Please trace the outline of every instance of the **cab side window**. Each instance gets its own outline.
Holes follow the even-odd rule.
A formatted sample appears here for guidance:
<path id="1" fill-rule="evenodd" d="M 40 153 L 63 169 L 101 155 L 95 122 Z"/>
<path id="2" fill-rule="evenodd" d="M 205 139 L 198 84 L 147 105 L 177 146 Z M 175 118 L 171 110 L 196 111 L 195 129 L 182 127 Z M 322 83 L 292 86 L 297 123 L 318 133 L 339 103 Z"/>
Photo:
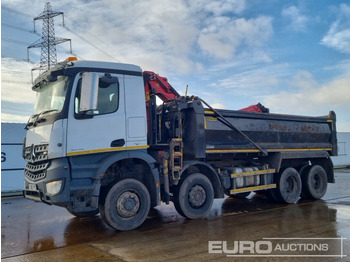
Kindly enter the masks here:
<path id="1" fill-rule="evenodd" d="M 99 83 L 97 103 L 97 109 L 92 111 L 84 112 L 87 115 L 100 115 L 112 113 L 117 111 L 119 106 L 119 82 L 115 76 L 113 81 L 107 81 L 112 78 L 109 74 L 108 77 L 104 76 L 99 79 Z M 82 86 L 82 80 L 80 77 L 76 91 L 75 98 L 75 116 L 82 114 L 79 110 L 81 86 Z"/>

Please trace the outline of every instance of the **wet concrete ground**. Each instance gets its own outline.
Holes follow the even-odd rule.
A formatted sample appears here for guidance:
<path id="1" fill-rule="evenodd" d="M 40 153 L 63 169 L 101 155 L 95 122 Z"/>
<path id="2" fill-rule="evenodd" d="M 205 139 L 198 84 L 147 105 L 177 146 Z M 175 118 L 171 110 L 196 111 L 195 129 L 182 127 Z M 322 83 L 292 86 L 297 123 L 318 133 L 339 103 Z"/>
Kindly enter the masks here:
<path id="1" fill-rule="evenodd" d="M 105 225 L 99 216 L 93 218 L 77 219 L 61 208 L 33 202 L 20 197 L 12 198 L 3 198 L 1 204 L 1 255 L 2 261 L 111 261 L 181 261 L 296 261 L 350 261 L 350 169 L 336 170 L 336 184 L 328 184 L 328 192 L 320 201 L 300 200 L 297 204 L 285 205 L 275 203 L 264 195 L 252 193 L 248 199 L 227 198 L 216 200 L 211 211 L 205 218 L 196 220 L 186 220 L 178 214 L 172 205 L 163 205 L 151 211 L 147 220 L 140 228 L 127 232 L 114 231 Z"/>

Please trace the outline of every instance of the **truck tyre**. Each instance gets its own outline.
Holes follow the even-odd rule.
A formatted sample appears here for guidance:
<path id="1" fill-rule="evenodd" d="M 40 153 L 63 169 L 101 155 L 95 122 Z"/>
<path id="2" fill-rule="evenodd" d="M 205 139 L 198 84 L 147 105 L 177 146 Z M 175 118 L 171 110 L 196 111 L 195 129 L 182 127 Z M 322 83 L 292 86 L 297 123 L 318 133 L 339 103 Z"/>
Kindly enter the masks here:
<path id="1" fill-rule="evenodd" d="M 209 179 L 204 175 L 200 173 L 195 173 L 186 177 L 185 179 L 181 181 L 174 192 L 174 205 L 179 214 L 187 218 L 191 219 L 195 219 L 200 218 L 206 215 L 210 210 L 212 206 L 214 198 L 214 191 L 211 183 Z"/>
<path id="2" fill-rule="evenodd" d="M 299 199 L 301 192 L 302 184 L 301 179 L 299 174 L 294 168 L 290 167 L 289 167 L 277 174 L 276 179 L 277 188 L 273 189 L 272 190 L 271 195 L 277 202 L 288 203 L 295 203 Z"/>
<path id="3" fill-rule="evenodd" d="M 98 209 L 91 211 L 81 212 L 77 212 L 73 211 L 70 207 L 66 207 L 67 211 L 74 216 L 80 218 L 94 217 L 95 216 L 99 213 L 99 210 Z"/>
<path id="4" fill-rule="evenodd" d="M 302 193 L 305 198 L 318 199 L 322 198 L 325 194 L 327 190 L 327 175 L 325 171 L 322 167 L 318 165 L 313 165 L 315 166 L 310 166 L 304 173 L 302 176 Z"/>
<path id="5" fill-rule="evenodd" d="M 101 216 L 106 224 L 115 229 L 123 231 L 135 229 L 141 225 L 145 220 L 150 209 L 150 196 L 148 191 L 144 184 L 135 179 L 125 179 L 120 181 L 107 190 L 104 197 L 103 194 L 99 206 Z"/>

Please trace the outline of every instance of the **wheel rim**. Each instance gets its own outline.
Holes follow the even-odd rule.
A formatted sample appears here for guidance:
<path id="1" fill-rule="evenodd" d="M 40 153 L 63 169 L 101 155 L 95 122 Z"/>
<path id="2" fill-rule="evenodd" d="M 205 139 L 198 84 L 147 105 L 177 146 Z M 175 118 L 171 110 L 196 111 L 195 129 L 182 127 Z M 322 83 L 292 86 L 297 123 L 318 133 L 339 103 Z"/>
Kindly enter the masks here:
<path id="1" fill-rule="evenodd" d="M 313 189 L 317 190 L 315 191 L 320 191 L 321 185 L 322 185 L 321 178 L 319 174 L 315 174 L 312 178 L 312 185 Z"/>
<path id="2" fill-rule="evenodd" d="M 118 213 L 121 217 L 128 218 L 133 217 L 139 211 L 140 207 L 140 200 L 137 194 L 133 192 L 127 191 L 121 194 L 118 198 L 116 204 L 116 209 Z"/>
<path id="3" fill-rule="evenodd" d="M 289 194 L 294 193 L 296 189 L 296 183 L 297 183 L 295 179 L 292 177 L 288 177 L 286 181 L 286 192 Z"/>
<path id="4" fill-rule="evenodd" d="M 194 208 L 198 208 L 202 206 L 205 202 L 206 200 L 206 192 L 204 188 L 202 186 L 198 185 L 195 185 L 190 189 L 189 194 L 189 201 L 190 205 Z"/>

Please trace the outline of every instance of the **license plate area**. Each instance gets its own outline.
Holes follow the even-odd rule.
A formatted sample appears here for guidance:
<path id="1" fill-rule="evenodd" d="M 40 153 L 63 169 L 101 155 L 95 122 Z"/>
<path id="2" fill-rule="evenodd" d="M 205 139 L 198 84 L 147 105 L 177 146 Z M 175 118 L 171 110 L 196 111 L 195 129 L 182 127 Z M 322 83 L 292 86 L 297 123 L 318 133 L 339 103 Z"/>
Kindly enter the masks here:
<path id="1" fill-rule="evenodd" d="M 37 185 L 35 184 L 28 184 L 28 190 L 35 191 L 37 191 Z"/>

